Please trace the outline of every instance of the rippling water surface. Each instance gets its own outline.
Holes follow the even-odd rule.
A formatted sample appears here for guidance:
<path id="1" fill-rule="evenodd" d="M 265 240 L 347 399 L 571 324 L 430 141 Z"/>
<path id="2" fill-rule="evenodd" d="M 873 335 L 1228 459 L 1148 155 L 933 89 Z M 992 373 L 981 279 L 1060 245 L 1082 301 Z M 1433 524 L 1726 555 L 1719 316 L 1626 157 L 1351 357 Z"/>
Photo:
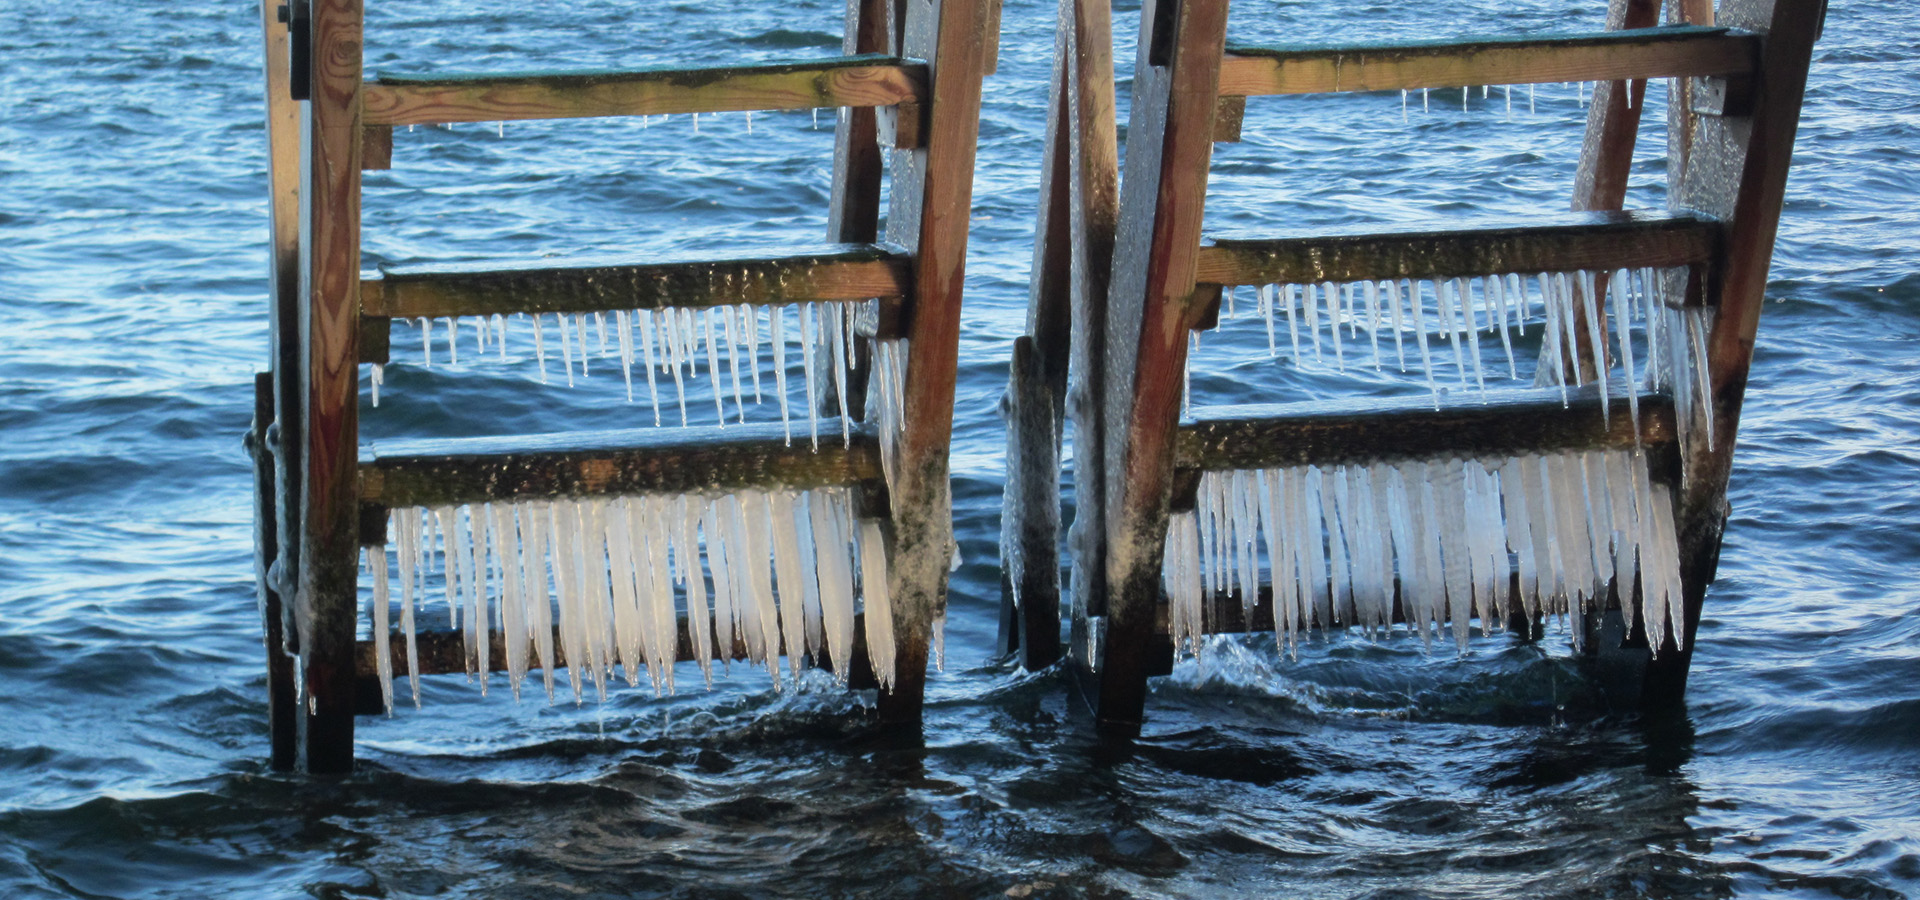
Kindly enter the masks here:
<path id="1" fill-rule="evenodd" d="M 992 659 L 1003 362 L 1023 317 L 1053 11 L 1037 0 L 1007 0 L 1001 69 L 986 85 L 956 425 L 955 513 L 966 561 L 955 577 L 946 671 L 933 679 L 923 746 L 878 734 L 859 701 L 826 684 L 777 695 L 753 674 L 663 701 L 634 690 L 582 707 L 478 698 L 455 677 L 429 686 L 425 710 L 360 722 L 361 773 L 339 784 L 267 772 L 263 664 L 251 584 L 249 471 L 238 442 L 250 414 L 250 374 L 265 361 L 265 178 L 256 10 L 245 2 L 0 1 L 0 897 L 893 896 L 1901 896 L 1920 893 L 1920 536 L 1915 487 L 1920 431 L 1920 101 L 1920 10 L 1901 0 L 1835 0 L 1816 57 L 1742 434 L 1728 542 L 1698 640 L 1688 722 L 1657 730 L 1594 712 L 1558 638 L 1538 648 L 1479 638 L 1469 654 L 1343 637 L 1279 662 L 1269 639 L 1227 644 L 1155 685 L 1146 736 L 1128 753 L 1092 743 L 1058 673 L 1022 674 Z M 395 168 L 367 176 L 365 257 L 371 264 L 773 247 L 823 234 L 832 132 L 800 113 L 660 121 L 474 125 L 398 134 Z M 1552 85 L 1506 109 L 1503 95 L 1361 96 L 1254 100 L 1243 144 L 1221 146 L 1207 215 L 1216 232 L 1536 213 L 1564 208 L 1582 120 L 1576 89 Z M 828 55 L 836 50 L 841 8 L 825 0 L 535 4 L 382 0 L 369 12 L 369 68 L 499 70 Z M 402 328 L 382 407 L 365 416 L 368 435 L 513 433 L 633 422 L 616 377 L 543 388 L 522 364 L 420 368 Z M 1235 39 L 1304 41 L 1598 28 L 1602 3 L 1238 2 Z M 1234 351 L 1231 340 L 1206 348 L 1193 388 L 1208 403 L 1332 392 L 1349 383 Z M 1663 142 L 1650 132 L 1635 166 L 1634 203 L 1658 205 Z M 1137 6 L 1125 5 L 1115 30 L 1135 30 Z"/>

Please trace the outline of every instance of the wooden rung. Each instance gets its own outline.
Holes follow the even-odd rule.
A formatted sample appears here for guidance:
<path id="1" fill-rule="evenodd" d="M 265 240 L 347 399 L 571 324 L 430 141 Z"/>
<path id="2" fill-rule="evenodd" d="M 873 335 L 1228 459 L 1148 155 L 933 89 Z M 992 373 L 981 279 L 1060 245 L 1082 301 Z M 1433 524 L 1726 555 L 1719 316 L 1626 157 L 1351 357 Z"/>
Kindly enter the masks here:
<path id="1" fill-rule="evenodd" d="M 467 672 L 465 637 L 461 631 L 438 629 L 415 632 L 415 647 L 422 675 L 457 674 Z M 374 642 L 370 640 L 355 641 L 355 664 L 359 695 L 376 702 L 370 706 L 363 701 L 361 711 L 365 715 L 378 712 L 379 687 L 377 681 L 378 664 Z M 866 647 L 865 614 L 858 612 L 855 616 L 853 657 L 849 686 L 858 689 L 875 687 Z M 411 674 L 404 635 L 394 630 L 389 637 L 396 706 L 407 689 L 400 681 Z M 504 634 L 495 631 L 489 634 L 489 671 L 508 671 Z M 677 662 L 696 662 L 687 617 L 678 618 Z M 713 654 L 712 659 L 739 662 L 750 659 L 746 644 L 737 638 L 725 652 Z M 556 628 L 553 643 L 556 670 L 568 666 L 563 643 Z M 529 648 L 529 673 L 541 672 L 536 652 Z M 830 669 L 834 666 L 830 658 L 817 658 L 812 661 L 815 668 Z M 539 690 L 530 684 L 522 690 Z"/>
<path id="2" fill-rule="evenodd" d="M 657 428 L 531 436 L 380 442 L 363 449 L 359 469 L 359 496 L 363 509 L 660 492 L 683 493 L 741 488 L 794 489 L 860 484 L 874 490 L 882 478 L 878 440 L 873 431 L 854 429 L 850 444 L 842 446 L 838 419 L 821 421 L 819 449 L 812 448 L 804 422 L 797 424 L 790 444 L 781 425 L 741 425 L 722 428 Z"/>
<path id="3" fill-rule="evenodd" d="M 472 267 L 396 267 L 361 282 L 362 315 L 398 318 L 535 313 L 564 313 L 669 307 L 706 307 L 741 303 L 771 305 L 815 301 L 848 301 L 875 298 L 895 305 L 906 295 L 912 277 L 907 254 L 873 245 L 837 245 L 820 251 L 795 255 L 711 260 L 499 269 Z M 882 314 L 882 322 L 899 318 Z"/>
<path id="4" fill-rule="evenodd" d="M 1220 71 L 1219 93 L 1223 96 L 1319 93 L 1696 76 L 1745 75 L 1751 73 L 1758 57 L 1759 40 L 1755 35 L 1713 27 L 1669 26 L 1567 35 L 1481 38 L 1448 41 L 1332 46 L 1229 46 Z"/>
<path id="5" fill-rule="evenodd" d="M 881 107 L 925 99 L 926 64 L 876 53 L 811 60 L 771 62 L 752 65 L 504 75 L 456 74 L 425 76 L 382 75 L 362 87 L 362 114 L 366 125 L 402 125 L 592 117 L 803 109 L 826 107 Z"/>
<path id="6" fill-rule="evenodd" d="M 1321 466 L 1428 458 L 1443 455 L 1490 457 L 1580 449 L 1627 449 L 1637 444 L 1625 396 L 1611 397 L 1609 416 L 1603 418 L 1596 388 L 1570 389 L 1571 400 L 1563 406 L 1557 389 L 1527 389 L 1488 395 L 1484 402 L 1473 398 L 1450 400 L 1437 411 L 1428 395 L 1370 400 L 1203 408 L 1178 428 L 1174 452 L 1176 469 L 1192 471 L 1248 470 L 1311 465 Z M 1676 431 L 1672 402 L 1664 395 L 1648 394 L 1639 397 L 1639 446 L 1664 447 L 1675 443 Z"/>
<path id="7" fill-rule="evenodd" d="M 1499 274 L 1699 265 L 1712 260 L 1720 231 L 1718 223 L 1688 214 L 1659 211 L 1568 213 L 1529 224 L 1382 233 L 1335 234 L 1252 240 L 1220 240 L 1199 249 L 1196 280 L 1202 284 L 1233 285 L 1364 281 L 1402 278 L 1469 277 Z"/>

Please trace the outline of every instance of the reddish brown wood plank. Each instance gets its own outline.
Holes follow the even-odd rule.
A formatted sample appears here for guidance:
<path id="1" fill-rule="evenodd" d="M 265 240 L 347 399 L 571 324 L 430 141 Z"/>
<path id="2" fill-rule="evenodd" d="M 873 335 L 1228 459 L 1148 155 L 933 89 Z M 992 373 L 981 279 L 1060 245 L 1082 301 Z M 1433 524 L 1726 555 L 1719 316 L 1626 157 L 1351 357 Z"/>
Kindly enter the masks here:
<path id="1" fill-rule="evenodd" d="M 358 502 L 356 497 L 360 170 L 361 130 L 360 116 L 362 9 L 358 0 L 317 0 L 312 4 L 313 72 L 308 141 L 302 162 L 302 192 L 307 198 L 301 237 L 301 281 L 306 479 L 304 489 L 298 599 L 305 713 L 301 720 L 301 766 L 311 773 L 345 773 L 353 768 L 354 702 L 353 644 L 355 627 Z"/>
<path id="2" fill-rule="evenodd" d="M 914 276 L 907 314 L 908 355 L 903 388 L 904 408 L 910 411 L 899 439 L 893 501 L 890 586 L 896 639 L 896 671 L 893 689 L 881 691 L 880 714 L 884 721 L 919 722 L 933 620 L 944 616 L 948 566 L 953 550 L 948 463 L 972 187 L 990 14 L 986 0 L 909 0 L 901 39 L 903 54 L 929 60 L 928 137 L 925 146 L 893 154 L 887 237 L 914 255 Z"/>
<path id="3" fill-rule="evenodd" d="M 1096 714 L 1102 728 L 1122 735 L 1137 732 L 1144 702 L 1153 609 L 1160 590 L 1159 576 L 1171 488 L 1174 437 L 1193 295 L 1227 15 L 1225 0 L 1149 0 L 1143 6 L 1112 280 L 1101 402 L 1106 403 L 1104 428 L 1107 635 L 1100 661 Z"/>

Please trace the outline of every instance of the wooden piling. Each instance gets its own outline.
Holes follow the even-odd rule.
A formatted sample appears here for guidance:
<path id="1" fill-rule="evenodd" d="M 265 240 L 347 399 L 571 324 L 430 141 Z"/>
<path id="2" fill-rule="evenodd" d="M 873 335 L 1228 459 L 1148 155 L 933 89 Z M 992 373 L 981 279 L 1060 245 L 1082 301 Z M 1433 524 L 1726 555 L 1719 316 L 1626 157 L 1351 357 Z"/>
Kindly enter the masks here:
<path id="1" fill-rule="evenodd" d="M 905 56 L 929 60 L 928 138 L 923 146 L 894 153 L 886 239 L 907 249 L 914 258 L 914 282 L 908 309 L 903 408 L 908 411 L 900 434 L 891 501 L 893 512 L 889 583 L 896 643 L 896 671 L 892 689 L 882 688 L 879 701 L 881 720 L 895 723 L 920 722 L 931 630 L 944 615 L 949 562 L 954 553 L 948 463 L 952 427 L 951 414 L 913 414 L 919 410 L 951 411 L 954 401 L 961 305 L 982 85 L 988 42 L 982 38 L 991 20 L 986 0 L 912 0 L 907 5 L 900 46 Z"/>
<path id="2" fill-rule="evenodd" d="M 302 411 L 305 427 L 305 480 L 301 505 L 302 539 L 297 598 L 304 713 L 300 731 L 301 767 L 312 774 L 350 772 L 353 766 L 354 704 L 353 644 L 356 622 L 357 495 L 355 482 L 357 458 L 360 160 L 362 143 L 360 109 L 363 9 L 359 0 L 314 0 L 312 7 L 312 95 L 301 171 L 303 202 L 300 268 Z"/>

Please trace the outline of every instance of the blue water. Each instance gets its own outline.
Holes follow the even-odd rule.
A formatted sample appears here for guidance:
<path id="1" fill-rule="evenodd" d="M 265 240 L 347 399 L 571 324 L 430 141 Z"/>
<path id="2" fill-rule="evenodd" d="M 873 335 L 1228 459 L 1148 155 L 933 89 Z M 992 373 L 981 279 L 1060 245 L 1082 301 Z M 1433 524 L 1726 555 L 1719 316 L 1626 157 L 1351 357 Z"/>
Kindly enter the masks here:
<path id="1" fill-rule="evenodd" d="M 1054 12 L 1038 0 L 1007 0 L 1000 70 L 986 85 L 954 447 L 955 515 L 966 563 L 955 575 L 946 669 L 932 680 L 924 746 L 879 734 L 859 700 L 825 684 L 777 695 L 753 674 L 663 701 L 633 690 L 585 707 L 479 698 L 456 677 L 435 680 L 423 711 L 361 720 L 359 775 L 338 783 L 267 772 L 263 661 L 251 579 L 249 467 L 238 443 L 250 415 L 251 373 L 265 363 L 265 177 L 256 9 L 247 2 L 0 2 L 0 897 L 1056 896 L 1920 896 L 1920 508 L 1920 310 L 1920 7 L 1897 0 L 1835 0 L 1814 65 L 1739 449 L 1727 544 L 1701 629 L 1685 726 L 1658 730 L 1595 712 L 1558 635 L 1536 647 L 1479 638 L 1468 655 L 1343 637 L 1281 663 L 1267 638 L 1231 644 L 1155 685 L 1145 738 L 1127 754 L 1091 742 L 1060 673 L 1023 674 L 992 659 L 1004 360 L 1023 317 Z M 703 121 L 475 125 L 398 134 L 395 168 L 366 179 L 367 264 L 772 247 L 822 235 L 832 132 L 798 113 Z M 1526 102 L 1435 92 L 1429 110 L 1389 95 L 1254 100 L 1243 143 L 1220 148 L 1207 215 L 1216 232 L 1540 213 L 1564 208 L 1583 117 L 1575 88 L 1551 86 Z M 373 70 L 521 69 L 828 54 L 838 45 L 839 3 L 386 2 L 371 10 L 366 55 Z M 508 433 L 631 423 L 616 376 L 543 388 L 522 364 L 420 368 L 402 328 L 381 409 L 366 411 L 367 435 Z M 1236 40 L 1324 40 L 1598 28 L 1601 3 L 1241 3 L 1233 15 Z M 1350 390 L 1352 382 L 1238 352 L 1230 340 L 1207 343 L 1195 373 L 1196 402 L 1240 401 Z M 1636 205 L 1661 204 L 1657 88 L 1631 191 Z M 1137 27 L 1131 3 L 1115 16 L 1123 36 Z"/>

